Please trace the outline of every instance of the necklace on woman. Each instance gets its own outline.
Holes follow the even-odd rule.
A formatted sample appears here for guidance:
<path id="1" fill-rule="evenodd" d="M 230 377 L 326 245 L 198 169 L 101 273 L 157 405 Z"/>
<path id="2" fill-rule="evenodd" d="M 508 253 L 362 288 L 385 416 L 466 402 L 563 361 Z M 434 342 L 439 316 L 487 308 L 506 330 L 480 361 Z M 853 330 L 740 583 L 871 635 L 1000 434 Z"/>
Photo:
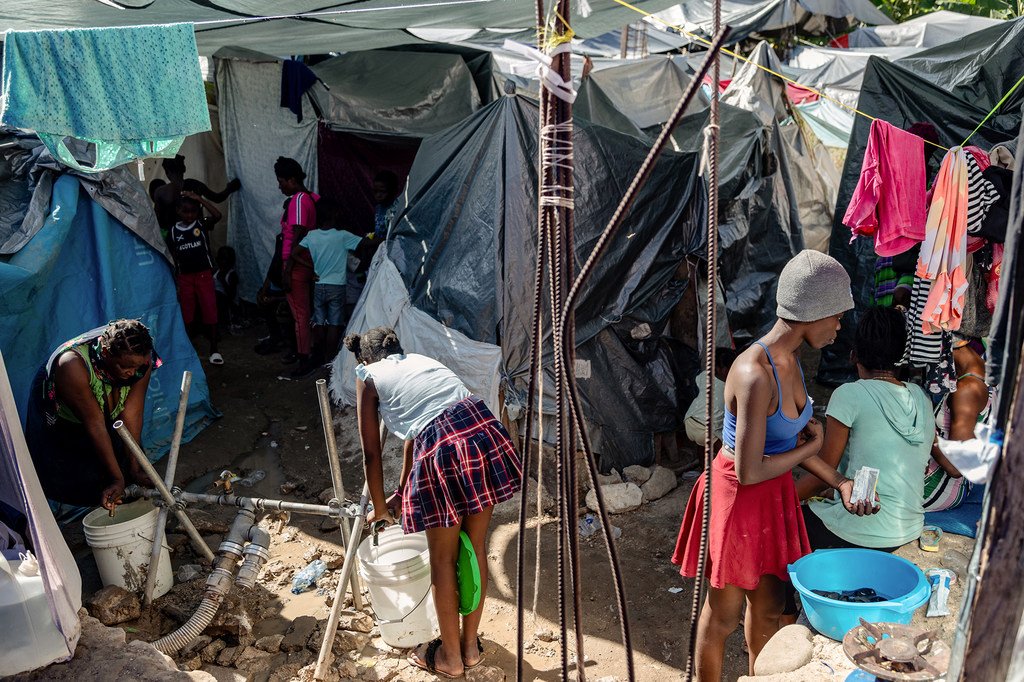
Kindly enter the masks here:
<path id="1" fill-rule="evenodd" d="M 884 381 L 898 385 L 902 385 L 903 382 L 898 379 L 893 371 L 873 371 L 872 374 L 871 379 Z"/>

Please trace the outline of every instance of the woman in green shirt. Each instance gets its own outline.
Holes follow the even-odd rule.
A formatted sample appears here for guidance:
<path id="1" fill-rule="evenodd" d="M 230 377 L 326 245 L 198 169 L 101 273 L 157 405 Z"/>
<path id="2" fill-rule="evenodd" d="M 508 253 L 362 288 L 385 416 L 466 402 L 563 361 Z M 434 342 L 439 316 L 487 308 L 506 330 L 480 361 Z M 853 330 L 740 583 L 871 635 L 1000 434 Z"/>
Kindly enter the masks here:
<path id="1" fill-rule="evenodd" d="M 43 489 L 50 501 L 76 506 L 100 505 L 111 510 L 120 502 L 127 481 L 149 483 L 138 463 L 125 452 L 121 440 L 114 434 L 112 424 L 121 419 L 137 442 L 141 436 L 145 398 L 152 371 L 159 364 L 149 330 L 138 320 L 117 320 L 102 328 L 91 330 L 59 346 L 38 374 L 34 384 L 28 412 L 26 436 Z"/>
<path id="2" fill-rule="evenodd" d="M 922 472 L 928 464 L 935 436 L 935 425 L 930 398 L 920 386 L 902 381 L 896 377 L 896 365 L 902 358 L 906 337 L 905 320 L 897 310 L 873 307 L 863 316 L 855 334 L 854 354 L 859 380 L 839 387 L 833 394 L 828 406 L 825 438 L 819 457 L 851 479 L 862 466 L 879 469 L 875 513 L 867 516 L 850 515 L 841 503 L 831 500 L 811 500 L 803 509 L 811 548 L 862 547 L 891 551 L 919 537 L 924 524 Z M 809 499 L 821 493 L 827 487 L 814 476 L 807 476 L 797 484 L 801 499 Z"/>

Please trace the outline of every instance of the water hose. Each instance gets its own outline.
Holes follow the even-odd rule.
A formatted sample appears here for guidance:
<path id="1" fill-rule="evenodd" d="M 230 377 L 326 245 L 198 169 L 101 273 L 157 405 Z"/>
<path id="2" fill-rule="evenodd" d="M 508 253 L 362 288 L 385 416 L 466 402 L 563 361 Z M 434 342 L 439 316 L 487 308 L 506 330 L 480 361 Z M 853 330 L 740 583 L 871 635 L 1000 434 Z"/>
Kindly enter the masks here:
<path id="1" fill-rule="evenodd" d="M 234 582 L 244 589 L 252 588 L 261 568 L 269 557 L 270 533 L 255 525 L 255 514 L 251 508 L 242 508 L 237 514 L 226 537 L 219 547 L 214 567 L 206 582 L 206 589 L 199 605 L 187 622 L 175 631 L 152 643 L 160 652 L 167 654 L 176 653 L 191 643 L 209 626 Z M 236 576 L 234 572 L 239 560 L 244 558 Z"/>
<path id="2" fill-rule="evenodd" d="M 205 593 L 197 609 L 186 623 L 175 631 L 157 640 L 152 644 L 161 652 L 169 655 L 179 651 L 194 641 L 211 623 L 231 585 L 233 574 L 225 568 L 218 566 L 209 576 Z"/>

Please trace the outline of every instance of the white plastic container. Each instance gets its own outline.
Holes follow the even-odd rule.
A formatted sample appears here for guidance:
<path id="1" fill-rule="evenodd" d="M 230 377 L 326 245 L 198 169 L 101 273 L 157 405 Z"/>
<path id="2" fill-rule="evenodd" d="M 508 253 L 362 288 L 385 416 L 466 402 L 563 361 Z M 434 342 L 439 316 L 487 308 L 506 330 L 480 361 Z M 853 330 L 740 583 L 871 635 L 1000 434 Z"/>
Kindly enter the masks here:
<path id="1" fill-rule="evenodd" d="M 384 643 L 396 648 L 410 648 L 431 640 L 438 635 L 439 629 L 430 586 L 430 563 L 425 532 L 405 535 L 399 526 L 391 526 L 378 534 L 378 544 L 374 547 L 372 536 L 364 538 L 357 551 L 359 573 L 368 588 L 369 596 Z"/>
<path id="2" fill-rule="evenodd" d="M 37 573 L 27 576 L 19 573 L 20 559 L 5 559 L 0 553 L 0 643 L 0 677 L 26 672 L 68 655 L 67 642 L 53 621 L 42 577 Z"/>
<path id="3" fill-rule="evenodd" d="M 83 520 L 84 532 L 87 543 L 91 548 L 104 586 L 117 585 L 129 591 L 140 593 L 144 591 L 158 516 L 158 509 L 148 500 L 139 500 L 128 504 L 118 506 L 115 517 L 110 517 L 107 509 L 99 508 L 86 515 Z M 167 543 L 163 543 L 153 596 L 160 597 L 174 585 Z"/>

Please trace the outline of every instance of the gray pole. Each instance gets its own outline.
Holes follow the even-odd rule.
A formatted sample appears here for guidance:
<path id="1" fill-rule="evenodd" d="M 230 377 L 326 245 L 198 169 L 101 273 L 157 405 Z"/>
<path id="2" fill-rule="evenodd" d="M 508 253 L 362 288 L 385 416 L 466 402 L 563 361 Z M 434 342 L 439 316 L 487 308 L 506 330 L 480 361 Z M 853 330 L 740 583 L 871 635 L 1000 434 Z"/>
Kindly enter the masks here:
<path id="1" fill-rule="evenodd" d="M 164 481 L 168 489 L 173 488 L 174 478 L 186 415 L 192 375 L 190 371 L 183 371 L 179 404 L 175 422 Z M 144 606 L 149 606 L 152 602 L 159 562 L 164 538 L 168 509 L 165 505 L 159 512 L 144 592 Z"/>
<path id="2" fill-rule="evenodd" d="M 334 429 L 331 405 L 325 379 L 318 379 L 316 383 L 326 447 L 335 498 L 339 504 L 344 502 L 345 496 L 340 459 Z M 357 572 L 353 572 L 351 585 L 354 608 L 362 611 L 363 605 L 361 590 L 361 582 Z M 348 548 L 351 543 L 351 533 L 343 518 L 339 519 L 339 523 L 344 546 Z"/>
<path id="3" fill-rule="evenodd" d="M 177 508 L 175 499 L 163 482 L 139 445 L 125 426 L 122 420 L 118 420 L 112 426 L 122 439 L 129 451 L 136 459 L 153 483 L 154 487 L 159 491 L 164 503 L 172 509 L 182 526 L 189 536 L 195 549 L 201 553 L 208 561 L 213 562 L 214 554 L 198 532 L 188 517 L 182 509 Z"/>

